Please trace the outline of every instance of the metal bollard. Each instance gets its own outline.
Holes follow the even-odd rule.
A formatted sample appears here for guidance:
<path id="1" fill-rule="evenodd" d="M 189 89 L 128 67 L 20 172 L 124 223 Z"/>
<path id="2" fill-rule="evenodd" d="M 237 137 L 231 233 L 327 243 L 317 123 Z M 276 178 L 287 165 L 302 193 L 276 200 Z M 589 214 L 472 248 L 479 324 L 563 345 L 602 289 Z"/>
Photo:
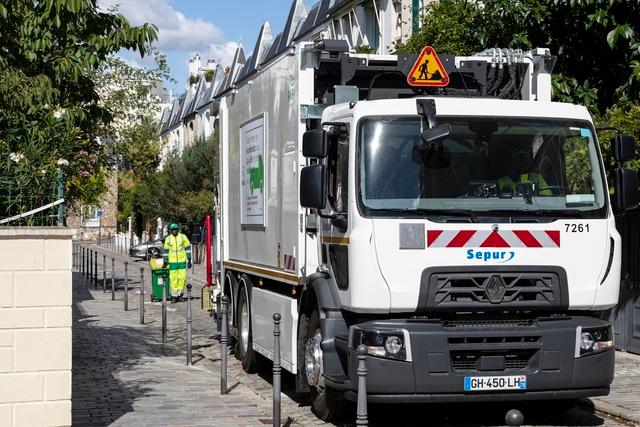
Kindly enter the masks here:
<path id="1" fill-rule="evenodd" d="M 87 278 L 89 282 L 89 286 L 90 285 L 92 280 L 93 274 L 93 250 L 90 250 L 89 253 L 89 274 Z"/>
<path id="2" fill-rule="evenodd" d="M 103 254 L 103 293 L 106 293 L 106 285 L 107 281 L 106 272 L 106 255 Z"/>
<path id="3" fill-rule="evenodd" d="M 357 347 L 358 361 L 358 369 L 357 367 L 358 383 L 357 400 L 356 425 L 361 426 L 368 426 L 367 402 L 366 379 L 367 370 L 366 366 L 367 348 L 363 343 Z"/>
<path id="4" fill-rule="evenodd" d="M 128 262 L 124 262 L 124 311 L 128 311 Z"/>
<path id="5" fill-rule="evenodd" d="M 281 316 L 278 312 L 273 314 L 274 326 L 274 356 L 272 373 L 273 371 L 273 426 L 278 427 L 282 424 L 280 422 L 281 418 L 281 383 L 280 338 L 280 326 Z"/>
<path id="6" fill-rule="evenodd" d="M 98 253 L 96 249 L 94 256 L 94 278 L 93 276 L 94 287 L 97 288 L 98 286 Z"/>
<path id="7" fill-rule="evenodd" d="M 144 324 L 144 297 L 145 293 L 144 272 L 144 268 L 140 266 L 140 295 L 139 302 L 140 320 L 140 324 Z"/>
<path id="8" fill-rule="evenodd" d="M 116 259 L 112 258 L 111 269 L 111 286 L 112 300 L 115 300 L 115 260 Z"/>
<path id="9" fill-rule="evenodd" d="M 216 324 L 216 332 L 221 332 L 221 295 L 220 293 L 216 296 L 215 309 L 215 317 L 214 317 Z"/>
<path id="10" fill-rule="evenodd" d="M 227 314 L 228 316 L 228 311 L 227 307 L 228 303 L 228 298 L 225 294 L 221 299 L 222 303 L 221 314 L 222 312 L 222 320 L 220 342 L 221 371 L 221 395 L 227 394 L 227 345 L 228 323 Z"/>
<path id="11" fill-rule="evenodd" d="M 83 275 L 84 277 L 85 271 L 85 248 L 83 247 L 82 246 L 81 264 L 81 275 Z"/>
<path id="12" fill-rule="evenodd" d="M 163 268 L 162 273 L 162 314 L 162 342 L 166 344 L 167 338 L 167 311 L 166 288 L 166 282 L 167 276 L 166 269 Z"/>
<path id="13" fill-rule="evenodd" d="M 191 283 L 186 285 L 187 291 L 187 365 L 190 366 L 192 365 L 192 300 L 192 287 Z"/>

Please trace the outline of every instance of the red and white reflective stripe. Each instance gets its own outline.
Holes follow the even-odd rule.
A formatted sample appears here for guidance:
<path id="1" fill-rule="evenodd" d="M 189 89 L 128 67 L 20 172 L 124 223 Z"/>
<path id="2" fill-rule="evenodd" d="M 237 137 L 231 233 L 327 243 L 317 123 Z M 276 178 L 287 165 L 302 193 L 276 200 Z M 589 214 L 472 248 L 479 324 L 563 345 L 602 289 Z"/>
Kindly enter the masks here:
<path id="1" fill-rule="evenodd" d="M 295 265 L 296 261 L 294 256 L 284 254 L 284 268 L 288 270 L 295 270 Z"/>
<path id="2" fill-rule="evenodd" d="M 486 230 L 427 230 L 427 246 L 435 248 L 485 247 L 501 248 L 505 247 L 556 248 L 560 247 L 560 232 L 557 230 L 502 230 L 498 231 Z"/>

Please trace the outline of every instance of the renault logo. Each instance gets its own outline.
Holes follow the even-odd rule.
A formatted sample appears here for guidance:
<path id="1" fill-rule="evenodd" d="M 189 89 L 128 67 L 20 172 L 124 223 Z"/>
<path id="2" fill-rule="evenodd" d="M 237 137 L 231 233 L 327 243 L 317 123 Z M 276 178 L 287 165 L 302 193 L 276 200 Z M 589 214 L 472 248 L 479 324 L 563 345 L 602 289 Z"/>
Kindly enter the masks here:
<path id="1" fill-rule="evenodd" d="M 506 292 L 506 285 L 504 281 L 501 276 L 497 275 L 493 275 L 486 279 L 484 286 L 485 290 L 485 294 L 491 303 L 496 304 L 501 302 Z"/>

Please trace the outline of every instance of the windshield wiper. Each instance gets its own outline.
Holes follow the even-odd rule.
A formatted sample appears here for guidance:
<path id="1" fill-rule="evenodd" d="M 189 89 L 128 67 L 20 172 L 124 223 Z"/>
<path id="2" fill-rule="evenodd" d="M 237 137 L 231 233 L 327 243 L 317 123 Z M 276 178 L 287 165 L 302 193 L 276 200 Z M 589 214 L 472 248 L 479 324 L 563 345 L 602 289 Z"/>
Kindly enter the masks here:
<path id="1" fill-rule="evenodd" d="M 586 218 L 585 214 L 583 211 L 575 209 L 564 209 L 560 210 L 542 209 L 531 210 L 525 209 L 504 209 L 500 210 L 493 210 L 483 211 L 482 213 L 498 215 L 519 216 L 544 216 L 567 217 L 573 217 Z"/>
<path id="2" fill-rule="evenodd" d="M 478 222 L 478 220 L 475 212 L 471 210 L 463 209 L 439 209 L 417 208 L 409 208 L 405 209 L 395 208 L 391 208 L 389 209 L 383 209 L 384 211 L 404 213 L 413 213 L 425 215 L 452 216 L 467 217 L 473 222 Z"/>

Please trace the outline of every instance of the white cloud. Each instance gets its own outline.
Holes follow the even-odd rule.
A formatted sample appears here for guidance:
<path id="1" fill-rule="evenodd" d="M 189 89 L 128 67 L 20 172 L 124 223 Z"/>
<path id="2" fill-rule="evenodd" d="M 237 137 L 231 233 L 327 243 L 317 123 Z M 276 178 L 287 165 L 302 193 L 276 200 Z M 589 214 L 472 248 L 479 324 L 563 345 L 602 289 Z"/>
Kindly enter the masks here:
<path id="1" fill-rule="evenodd" d="M 210 44 L 208 51 L 208 58 L 216 61 L 216 63 L 220 64 L 224 67 L 225 66 L 230 66 L 233 60 L 233 57 L 237 49 L 240 45 L 236 42 L 230 42 L 215 44 Z"/>
<path id="2" fill-rule="evenodd" d="M 163 51 L 189 51 L 200 50 L 211 44 L 220 44 L 224 46 L 225 40 L 222 30 L 212 23 L 201 19 L 190 19 L 167 3 L 167 0 L 139 0 L 133 1 L 111 0 L 100 0 L 100 6 L 105 9 L 118 4 L 118 9 L 129 21 L 133 25 L 140 25 L 146 23 L 153 23 L 159 28 L 157 47 Z"/>

